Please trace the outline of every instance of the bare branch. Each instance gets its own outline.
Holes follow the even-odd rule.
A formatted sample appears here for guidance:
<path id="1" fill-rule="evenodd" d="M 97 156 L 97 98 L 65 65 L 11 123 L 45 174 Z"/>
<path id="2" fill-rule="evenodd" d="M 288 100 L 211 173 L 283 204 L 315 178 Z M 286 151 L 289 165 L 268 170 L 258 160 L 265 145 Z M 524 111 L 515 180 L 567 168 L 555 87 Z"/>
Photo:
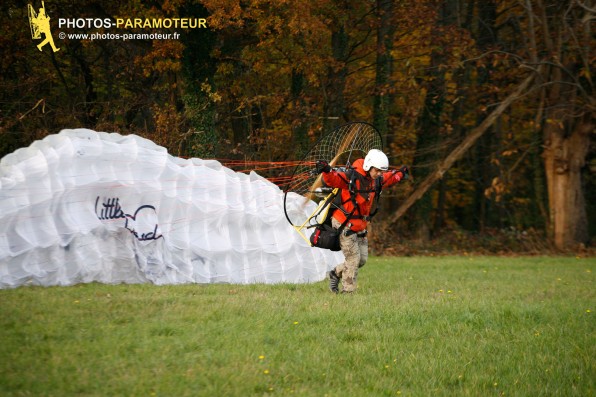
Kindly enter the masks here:
<path id="1" fill-rule="evenodd" d="M 578 0 L 576 0 L 576 3 L 582 8 L 591 13 L 592 13 L 596 14 L 596 9 L 592 8 L 589 7 L 584 4 Z"/>
<path id="2" fill-rule="evenodd" d="M 503 54 L 511 57 L 515 59 L 520 63 L 524 63 L 524 59 L 518 55 L 514 53 L 509 52 L 500 50 L 492 50 L 484 53 L 476 57 L 463 60 L 462 63 L 471 62 L 481 59 L 493 54 Z"/>
<path id="3" fill-rule="evenodd" d="M 528 33 L 530 40 L 530 54 L 532 62 L 536 63 L 538 59 L 537 52 L 537 44 L 535 35 L 534 18 L 534 14 L 532 10 L 531 0 L 526 0 L 526 5 L 528 12 Z"/>

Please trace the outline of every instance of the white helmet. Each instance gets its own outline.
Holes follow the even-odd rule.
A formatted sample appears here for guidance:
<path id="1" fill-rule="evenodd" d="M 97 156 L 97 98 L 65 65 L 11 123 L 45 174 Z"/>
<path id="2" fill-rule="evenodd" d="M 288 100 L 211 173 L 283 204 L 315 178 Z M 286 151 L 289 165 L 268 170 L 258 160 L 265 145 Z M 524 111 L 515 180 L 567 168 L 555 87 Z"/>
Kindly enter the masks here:
<path id="1" fill-rule="evenodd" d="M 384 171 L 388 170 L 389 162 L 387 156 L 381 151 L 377 149 L 371 149 L 366 156 L 364 160 L 363 169 L 368 172 L 372 166 L 380 170 Z"/>

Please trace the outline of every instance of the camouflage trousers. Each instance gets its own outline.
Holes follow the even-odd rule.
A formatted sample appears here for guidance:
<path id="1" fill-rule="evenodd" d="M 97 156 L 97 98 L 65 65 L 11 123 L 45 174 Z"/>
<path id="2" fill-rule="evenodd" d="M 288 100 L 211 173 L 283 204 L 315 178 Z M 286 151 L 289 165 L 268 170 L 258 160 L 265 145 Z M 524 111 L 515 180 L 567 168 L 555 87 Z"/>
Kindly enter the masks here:
<path id="1" fill-rule="evenodd" d="M 356 234 L 352 234 L 347 237 L 343 232 L 340 237 L 340 244 L 341 250 L 345 257 L 345 261 L 334 269 L 337 276 L 342 279 L 343 292 L 353 292 L 356 290 L 358 269 L 364 265 L 368 258 L 368 241 L 367 237 L 360 237 Z M 332 220 L 332 226 L 337 229 L 342 225 L 334 217 Z M 347 230 L 347 225 L 344 230 Z"/>

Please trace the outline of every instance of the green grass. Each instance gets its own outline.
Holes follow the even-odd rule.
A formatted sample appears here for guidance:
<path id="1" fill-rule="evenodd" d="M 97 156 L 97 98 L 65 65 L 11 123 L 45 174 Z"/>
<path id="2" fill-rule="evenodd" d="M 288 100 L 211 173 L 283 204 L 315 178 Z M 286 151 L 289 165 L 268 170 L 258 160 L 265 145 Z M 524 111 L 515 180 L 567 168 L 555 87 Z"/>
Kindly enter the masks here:
<path id="1" fill-rule="evenodd" d="M 372 258 L 360 272 L 358 294 L 345 296 L 328 293 L 326 282 L 307 285 L 195 285 L 173 286 L 93 284 L 50 288 L 29 287 L 0 291 L 0 396 L 248 396 L 253 395 L 350 396 L 595 396 L 596 360 L 594 273 L 596 258 L 552 257 L 510 258 L 486 257 L 412 257 L 408 258 Z"/>

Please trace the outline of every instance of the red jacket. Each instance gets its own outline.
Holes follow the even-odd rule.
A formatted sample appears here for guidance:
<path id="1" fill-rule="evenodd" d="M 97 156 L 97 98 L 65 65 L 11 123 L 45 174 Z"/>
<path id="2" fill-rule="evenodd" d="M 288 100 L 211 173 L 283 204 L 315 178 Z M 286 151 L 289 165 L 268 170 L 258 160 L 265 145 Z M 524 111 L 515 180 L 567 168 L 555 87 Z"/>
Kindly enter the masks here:
<path id="1" fill-rule="evenodd" d="M 358 159 L 353 163 L 352 167 L 359 175 L 355 180 L 355 189 L 356 193 L 355 198 L 357 207 L 347 225 L 352 231 L 359 232 L 365 230 L 367 226 L 367 221 L 371 211 L 375 195 L 375 183 L 368 173 L 363 168 L 364 159 Z M 350 176 L 343 172 L 332 170 L 331 172 L 323 173 L 323 180 L 328 186 L 341 189 L 341 200 L 344 210 L 349 214 L 354 208 L 348 184 L 350 181 Z M 403 177 L 402 172 L 388 171 L 383 173 L 381 177 L 382 187 L 385 188 L 393 185 L 400 181 Z M 342 223 L 346 220 L 346 215 L 340 210 L 336 210 L 332 216 Z"/>

